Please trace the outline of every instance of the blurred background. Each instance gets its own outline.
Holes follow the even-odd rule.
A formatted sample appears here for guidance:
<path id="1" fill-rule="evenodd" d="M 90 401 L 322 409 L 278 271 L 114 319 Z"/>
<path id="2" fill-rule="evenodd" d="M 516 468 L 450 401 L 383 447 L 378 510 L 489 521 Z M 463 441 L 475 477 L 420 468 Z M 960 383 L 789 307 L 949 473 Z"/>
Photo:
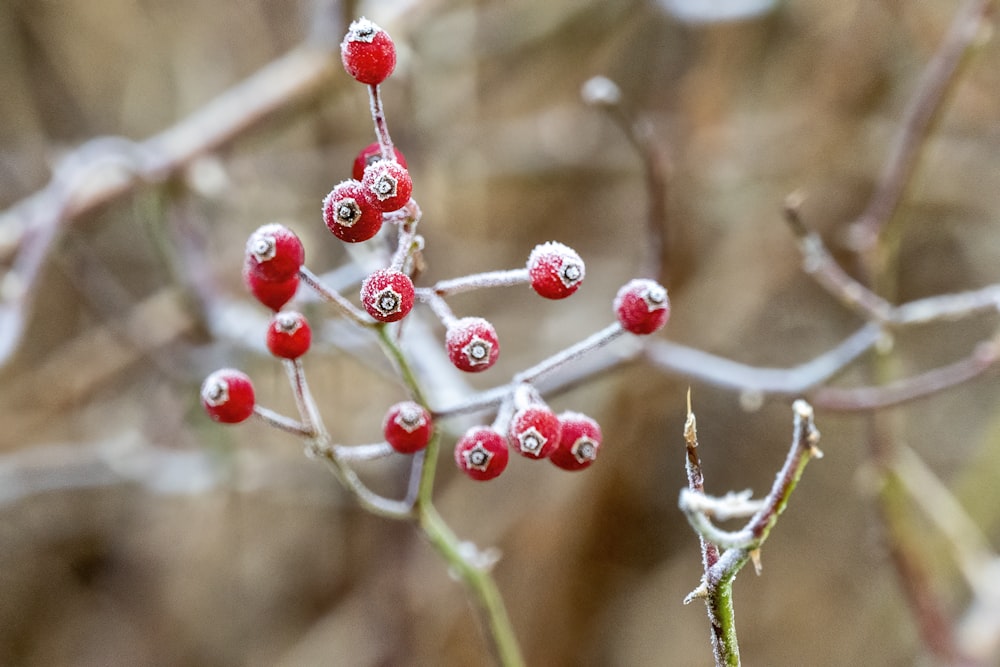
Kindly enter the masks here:
<path id="1" fill-rule="evenodd" d="M 337 48 L 349 18 L 365 14 L 391 32 L 400 54 L 396 73 L 382 87 L 392 137 L 407 157 L 424 217 L 426 284 L 472 272 L 521 266 L 536 243 L 559 239 L 587 261 L 587 282 L 571 300 L 542 303 L 525 289 L 466 294 L 452 302 L 457 315 L 486 315 L 497 325 L 504 353 L 487 377 L 464 378 L 472 388 L 487 388 L 611 322 L 610 300 L 645 258 L 648 196 L 641 158 L 609 115 L 580 101 L 580 87 L 595 74 L 612 78 L 671 168 L 665 203 L 673 320 L 660 336 L 747 363 L 783 367 L 802 363 L 835 345 L 862 324 L 807 278 L 780 212 L 786 194 L 804 191 L 803 216 L 851 268 L 843 243 L 846 225 L 863 210 L 905 106 L 959 4 L 879 0 L 695 3 L 646 0 L 310 1 L 5 0 L 0 6 L 0 206 L 0 268 L 8 351 L 0 374 L 0 665 L 489 665 L 483 638 L 461 588 L 412 528 L 365 514 L 291 437 L 253 422 L 229 428 L 211 423 L 197 404 L 200 380 L 217 367 L 237 366 L 253 376 L 261 402 L 288 413 L 294 409 L 281 367 L 262 350 L 265 313 L 244 291 L 239 275 L 245 238 L 259 225 L 279 219 L 303 237 L 310 268 L 328 272 L 351 259 L 320 222 L 320 201 L 373 136 L 365 91 L 341 70 Z M 552 408 L 584 411 L 601 422 L 605 443 L 598 464 L 577 475 L 517 459 L 494 483 L 473 484 L 441 457 L 438 508 L 461 537 L 504 553 L 495 573 L 530 665 L 704 665 L 712 663 L 704 608 L 680 602 L 700 581 L 699 543 L 676 506 L 684 474 L 685 391 L 691 385 L 708 491 L 767 490 L 786 452 L 792 427 L 788 399 L 763 400 L 634 365 L 553 398 Z M 764 551 L 762 576 L 744 571 L 735 586 L 737 624 L 745 665 L 931 665 L 887 555 L 868 452 L 866 416 L 819 411 L 825 458 L 811 465 Z M 979 48 L 952 93 L 899 214 L 906 222 L 897 280 L 901 301 L 998 282 L 1000 187 L 1000 47 L 995 39 Z M 898 434 L 951 488 L 989 540 L 1000 537 L 998 382 L 990 375 L 890 412 Z M 331 323 L 305 364 L 333 435 L 346 445 L 377 441 L 383 411 L 404 396 L 365 337 Z M 121 153 L 95 181 L 65 183 L 85 191 L 122 183 L 115 195 L 52 228 L 52 203 L 24 206 L 76 148 L 101 135 L 144 140 L 184 121 L 195 131 L 155 145 L 169 153 L 185 141 L 209 146 L 131 183 L 117 163 L 157 165 L 158 154 Z M 998 324 L 988 316 L 921 328 L 896 338 L 898 373 L 910 374 L 962 358 Z M 928 532 L 932 572 L 947 609 L 959 616 L 970 598 L 941 541 Z M 191 116 L 273 62 L 284 69 L 218 111 L 233 127 L 209 142 L 217 116 Z M 408 463 L 397 456 L 361 470 L 376 490 L 401 497 Z M 28 298 L 19 295 L 26 247 L 44 249 Z M 114 140 L 88 144 L 87 156 L 117 150 Z M 864 383 L 864 373 L 850 370 L 839 383 Z"/>

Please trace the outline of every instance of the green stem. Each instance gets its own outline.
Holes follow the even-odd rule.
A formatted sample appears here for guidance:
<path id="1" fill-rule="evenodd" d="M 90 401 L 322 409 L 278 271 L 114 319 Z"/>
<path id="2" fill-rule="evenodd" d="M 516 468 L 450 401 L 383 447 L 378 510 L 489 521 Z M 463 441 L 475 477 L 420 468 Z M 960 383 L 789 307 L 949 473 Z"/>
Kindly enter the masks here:
<path id="1" fill-rule="evenodd" d="M 812 408 L 805 401 L 799 400 L 793 404 L 794 422 L 792 443 L 785 461 L 760 509 L 741 530 L 728 533 L 718 530 L 695 501 L 697 496 L 703 496 L 704 481 L 698 456 L 693 414 L 689 407 L 685 435 L 688 457 L 687 465 L 689 488 L 681 493 L 680 507 L 701 539 L 714 545 L 714 556 L 720 547 L 726 549 L 713 564 L 706 555 L 703 543 L 703 560 L 705 571 L 701 585 L 685 599 L 685 603 L 699 597 L 704 598 L 711 627 L 711 639 L 716 666 L 740 666 L 739 650 L 732 597 L 732 584 L 738 572 L 751 560 L 755 560 L 759 551 L 787 504 L 808 462 L 823 455 L 817 446 L 819 434 L 815 427 Z M 725 545 L 719 543 L 715 538 L 724 538 Z"/>
<path id="2" fill-rule="evenodd" d="M 711 627 L 713 651 L 717 666 L 740 667 L 740 656 L 736 628 L 733 600 L 733 584 L 736 574 L 749 559 L 749 553 L 740 549 L 742 553 L 739 561 L 712 589 L 708 607 Z"/>
<path id="3" fill-rule="evenodd" d="M 476 604 L 493 645 L 498 662 L 505 667 L 519 667 L 524 665 L 519 646 L 503 601 L 493 577 L 483 563 L 477 563 L 465 553 L 461 542 L 437 511 L 432 500 L 436 467 L 440 452 L 440 430 L 436 429 L 424 453 L 423 462 L 419 470 L 420 477 L 415 504 L 416 522 L 421 532 L 461 580 Z M 394 363 L 404 383 L 414 399 L 429 409 L 425 395 L 406 356 L 393 338 L 388 327 L 381 325 L 376 327 L 383 350 Z"/>
<path id="4" fill-rule="evenodd" d="M 487 569 L 470 561 L 468 556 L 463 553 L 462 543 L 440 516 L 432 502 L 418 502 L 418 523 L 423 533 L 473 596 L 489 632 L 498 662 L 504 667 L 521 667 L 525 664 L 502 598 L 493 578 Z"/>

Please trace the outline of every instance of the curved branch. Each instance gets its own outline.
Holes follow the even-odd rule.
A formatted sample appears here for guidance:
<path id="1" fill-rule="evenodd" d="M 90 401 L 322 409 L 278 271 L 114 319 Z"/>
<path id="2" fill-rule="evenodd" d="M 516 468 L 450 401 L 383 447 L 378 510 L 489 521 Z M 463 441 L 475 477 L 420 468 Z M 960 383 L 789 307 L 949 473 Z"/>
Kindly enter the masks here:
<path id="1" fill-rule="evenodd" d="M 0 280 L 0 366 L 9 359 L 19 342 L 26 323 L 26 314 L 37 291 L 37 282 L 43 264 L 67 223 L 131 191 L 140 184 L 157 183 L 184 169 L 198 158 L 219 148 L 295 102 L 324 88 L 332 78 L 337 61 L 327 49 L 303 45 L 274 61 L 165 131 L 139 142 L 122 137 L 100 137 L 84 143 L 66 157 L 56 169 L 48 185 L 0 214 L 0 235 L 3 239 L 3 253 L 13 255 L 10 270 Z"/>

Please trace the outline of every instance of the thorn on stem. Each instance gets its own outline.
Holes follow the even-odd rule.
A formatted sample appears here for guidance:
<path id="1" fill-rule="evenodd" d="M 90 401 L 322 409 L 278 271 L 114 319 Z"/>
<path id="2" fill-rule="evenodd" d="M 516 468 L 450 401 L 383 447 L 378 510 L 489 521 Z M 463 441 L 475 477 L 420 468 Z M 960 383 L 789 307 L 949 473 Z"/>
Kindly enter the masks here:
<path id="1" fill-rule="evenodd" d="M 683 600 L 683 604 L 686 605 L 697 599 L 706 599 L 709 595 L 709 589 L 703 580 L 700 585 L 686 596 Z"/>

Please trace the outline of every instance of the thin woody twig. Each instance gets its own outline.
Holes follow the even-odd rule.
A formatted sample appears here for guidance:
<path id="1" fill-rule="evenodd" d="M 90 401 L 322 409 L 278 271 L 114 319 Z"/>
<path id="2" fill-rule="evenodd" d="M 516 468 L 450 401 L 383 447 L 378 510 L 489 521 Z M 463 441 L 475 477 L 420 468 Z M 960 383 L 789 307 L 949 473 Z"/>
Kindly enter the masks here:
<path id="1" fill-rule="evenodd" d="M 994 366 L 1000 358 L 996 343 L 990 341 L 980 343 L 970 355 L 953 363 L 906 378 L 880 385 L 848 388 L 832 387 L 820 387 L 809 393 L 810 400 L 817 406 L 827 410 L 846 411 L 871 411 L 901 404 L 938 393 L 943 390 L 966 382 L 981 375 Z"/>
<path id="2" fill-rule="evenodd" d="M 158 183 L 188 166 L 199 157 L 216 150 L 282 109 L 324 88 L 332 78 L 337 61 L 328 50 L 304 44 L 274 61 L 162 133 L 138 142 L 122 137 L 100 137 L 87 142 L 68 155 L 55 170 L 48 185 L 0 213 L 0 253 L 13 255 L 10 269 L 0 280 L 0 366 L 7 361 L 19 342 L 25 323 L 25 314 L 38 290 L 36 284 L 45 260 L 67 223 L 129 192 L 141 183 Z"/>
<path id="3" fill-rule="evenodd" d="M 670 285 L 670 270 L 674 263 L 671 253 L 674 249 L 672 229 L 669 225 L 667 206 L 671 168 L 670 160 L 654 137 L 649 119 L 638 115 L 623 103 L 621 92 L 616 83 L 606 77 L 598 76 L 587 81 L 582 90 L 582 96 L 585 102 L 601 109 L 619 126 L 643 163 L 647 194 L 646 239 L 646 255 L 640 274 L 656 279 L 664 285 Z"/>
<path id="4" fill-rule="evenodd" d="M 751 366 L 696 349 L 661 339 L 648 340 L 642 351 L 643 358 L 665 370 L 720 386 L 741 390 L 749 390 L 788 396 L 799 395 L 829 380 L 867 351 L 879 340 L 881 333 L 877 324 L 869 324 L 862 327 L 838 345 L 803 364 L 789 368 L 767 368 Z"/>
<path id="5" fill-rule="evenodd" d="M 704 477 L 697 449 L 698 445 L 696 419 L 691 407 L 691 392 L 690 387 L 687 392 L 687 416 L 684 428 L 684 435 L 686 450 L 686 458 L 685 467 L 688 483 L 688 489 L 696 493 L 704 494 Z M 703 569 L 706 573 L 719 559 L 719 548 L 699 533 L 699 541 L 702 558 Z M 716 626 L 713 624 L 713 634 Z"/>
<path id="6" fill-rule="evenodd" d="M 689 409 L 685 432 L 687 454 L 688 487 L 682 490 L 678 504 L 702 542 L 704 573 L 701 583 L 683 602 L 688 603 L 698 598 L 704 598 L 711 627 L 711 639 L 716 665 L 739 666 L 740 660 L 732 598 L 732 585 L 736 575 L 748 561 L 759 562 L 759 551 L 783 511 L 809 460 L 821 457 L 822 453 L 818 448 L 819 433 L 814 424 L 812 407 L 802 399 L 793 403 L 794 419 L 792 443 L 785 461 L 769 493 L 761 502 L 760 508 L 741 530 L 723 531 L 717 528 L 705 511 L 703 480 L 695 448 L 694 416 Z M 720 555 L 719 548 L 726 550 Z"/>
<path id="7" fill-rule="evenodd" d="M 794 193 L 786 199 L 784 210 L 785 218 L 797 238 L 803 259 L 803 269 L 840 302 L 866 319 L 886 326 L 901 327 L 925 324 L 936 321 L 955 320 L 982 312 L 996 310 L 1000 304 L 1000 283 L 989 285 L 980 289 L 929 297 L 895 306 L 846 273 L 833 257 L 820 236 L 806 226 L 800 215 L 801 195 Z"/>
<path id="8" fill-rule="evenodd" d="M 865 210 L 851 225 L 857 241 L 856 250 L 865 251 L 873 248 L 882 230 L 895 211 L 909 183 L 918 161 L 924 141 L 943 106 L 948 91 L 957 79 L 955 74 L 976 38 L 992 5 L 991 0 L 967 0 L 956 14 L 942 42 L 931 61 L 924 70 L 916 91 L 905 110 L 900 131 L 896 134 L 874 191 Z"/>

